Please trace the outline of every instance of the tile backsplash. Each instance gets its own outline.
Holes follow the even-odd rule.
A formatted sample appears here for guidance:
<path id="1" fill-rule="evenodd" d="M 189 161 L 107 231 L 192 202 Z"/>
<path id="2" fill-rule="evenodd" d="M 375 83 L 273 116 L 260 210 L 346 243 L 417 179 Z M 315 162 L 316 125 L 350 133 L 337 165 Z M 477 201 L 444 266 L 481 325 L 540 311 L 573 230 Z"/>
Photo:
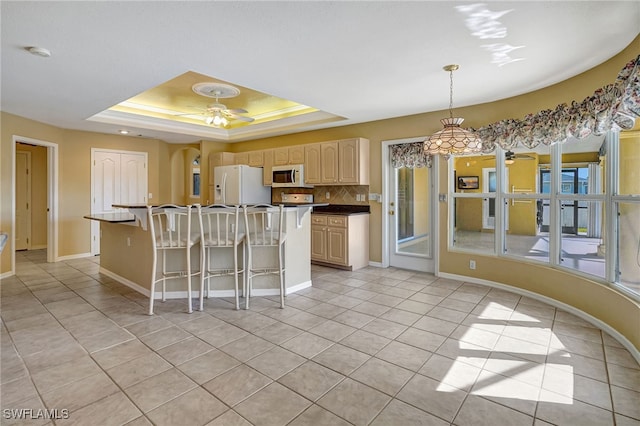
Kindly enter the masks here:
<path id="1" fill-rule="evenodd" d="M 314 202 L 321 203 L 339 204 L 360 205 L 369 205 L 368 199 L 369 185 L 343 185 L 341 186 L 316 186 L 313 188 L 272 188 L 272 203 L 279 203 L 282 199 L 282 194 L 294 193 L 303 194 L 314 194 Z M 325 198 L 328 192 L 330 198 Z"/>

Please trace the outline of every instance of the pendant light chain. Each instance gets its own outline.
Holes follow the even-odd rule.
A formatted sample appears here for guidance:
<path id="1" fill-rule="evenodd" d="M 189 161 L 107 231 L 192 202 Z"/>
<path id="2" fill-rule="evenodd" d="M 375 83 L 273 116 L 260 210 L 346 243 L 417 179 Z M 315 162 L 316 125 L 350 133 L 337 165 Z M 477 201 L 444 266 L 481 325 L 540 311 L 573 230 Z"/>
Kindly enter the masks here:
<path id="1" fill-rule="evenodd" d="M 452 154 L 458 155 L 473 154 L 481 153 L 482 145 L 480 138 L 472 131 L 464 129 L 460 127 L 464 119 L 459 117 L 455 118 L 453 115 L 453 71 L 459 69 L 459 65 L 452 64 L 442 68 L 450 73 L 450 87 L 449 118 L 440 120 L 443 125 L 443 129 L 433 134 L 426 139 L 424 143 L 424 150 L 430 155 L 435 155 L 439 154 L 447 158 Z"/>
<path id="2" fill-rule="evenodd" d="M 449 106 L 450 118 L 453 118 L 453 70 L 449 70 L 450 76 L 450 101 Z"/>

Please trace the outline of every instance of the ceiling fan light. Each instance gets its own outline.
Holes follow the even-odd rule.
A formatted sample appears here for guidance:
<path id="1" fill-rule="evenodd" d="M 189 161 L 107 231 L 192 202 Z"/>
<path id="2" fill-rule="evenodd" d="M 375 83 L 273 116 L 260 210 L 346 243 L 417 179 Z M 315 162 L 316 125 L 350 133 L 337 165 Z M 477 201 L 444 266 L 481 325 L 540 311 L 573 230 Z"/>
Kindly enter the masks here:
<path id="1" fill-rule="evenodd" d="M 515 163 L 515 160 L 511 159 L 506 159 L 505 162 L 506 165 L 511 165 Z"/>

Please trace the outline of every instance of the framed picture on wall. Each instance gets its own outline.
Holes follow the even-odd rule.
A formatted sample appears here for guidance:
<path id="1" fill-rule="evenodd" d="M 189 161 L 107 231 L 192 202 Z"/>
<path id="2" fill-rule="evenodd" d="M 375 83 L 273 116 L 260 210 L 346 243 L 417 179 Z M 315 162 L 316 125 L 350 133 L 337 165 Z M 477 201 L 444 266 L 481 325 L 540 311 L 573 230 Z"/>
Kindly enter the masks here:
<path id="1" fill-rule="evenodd" d="M 457 177 L 457 188 L 460 189 L 478 189 L 479 187 L 479 177 L 477 176 L 461 176 Z"/>

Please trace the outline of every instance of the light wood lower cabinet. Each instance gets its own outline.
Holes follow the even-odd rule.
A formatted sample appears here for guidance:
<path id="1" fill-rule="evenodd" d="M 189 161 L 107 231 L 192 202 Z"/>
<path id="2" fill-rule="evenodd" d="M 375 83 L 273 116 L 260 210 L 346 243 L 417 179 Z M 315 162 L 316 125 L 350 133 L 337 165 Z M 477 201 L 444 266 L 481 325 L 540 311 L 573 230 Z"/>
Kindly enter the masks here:
<path id="1" fill-rule="evenodd" d="M 313 263 L 325 264 L 345 269 L 354 270 L 367 266 L 369 261 L 369 215 L 365 214 L 355 215 L 339 215 L 311 214 L 311 259 Z"/>

